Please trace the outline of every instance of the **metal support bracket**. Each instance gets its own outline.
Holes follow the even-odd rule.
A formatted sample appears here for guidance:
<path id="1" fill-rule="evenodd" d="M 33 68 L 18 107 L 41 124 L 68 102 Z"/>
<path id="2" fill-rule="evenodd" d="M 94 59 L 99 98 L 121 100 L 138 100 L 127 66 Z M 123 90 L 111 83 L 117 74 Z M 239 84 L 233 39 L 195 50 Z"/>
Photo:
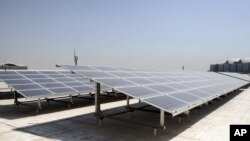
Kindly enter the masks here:
<path id="1" fill-rule="evenodd" d="M 130 106 L 130 97 L 128 95 L 126 98 L 127 102 L 127 106 L 125 107 L 129 108 Z"/>
<path id="2" fill-rule="evenodd" d="M 160 112 L 160 126 L 165 130 L 166 129 L 165 122 L 165 111 L 161 109 Z"/>
<path id="3" fill-rule="evenodd" d="M 95 113 L 97 121 L 97 123 L 100 127 L 102 124 L 103 116 L 102 115 L 100 105 L 100 83 L 96 82 L 95 85 Z"/>

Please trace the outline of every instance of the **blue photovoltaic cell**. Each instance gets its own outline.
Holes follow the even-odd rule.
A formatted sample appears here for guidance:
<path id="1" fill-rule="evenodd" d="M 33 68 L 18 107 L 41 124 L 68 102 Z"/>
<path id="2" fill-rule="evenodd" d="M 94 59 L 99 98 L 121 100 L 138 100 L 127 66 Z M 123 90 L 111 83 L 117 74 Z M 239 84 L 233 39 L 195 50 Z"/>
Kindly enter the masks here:
<path id="1" fill-rule="evenodd" d="M 16 79 L 23 79 L 25 78 L 19 75 L 0 75 L 0 79 L 3 80 Z"/>
<path id="2" fill-rule="evenodd" d="M 71 87 L 74 89 L 78 91 L 79 92 L 94 92 L 95 91 L 93 87 L 87 86 L 78 86 L 76 87 Z"/>
<path id="3" fill-rule="evenodd" d="M 118 77 L 135 77 L 137 76 L 124 72 L 111 72 L 109 73 Z"/>
<path id="4" fill-rule="evenodd" d="M 188 89 L 188 87 L 184 85 L 182 85 L 178 83 L 179 84 L 168 84 L 167 86 L 174 88 L 178 90 L 183 90 Z"/>
<path id="5" fill-rule="evenodd" d="M 96 70 L 96 69 L 86 66 L 75 66 L 69 65 L 65 65 L 63 66 L 71 69 L 69 70 L 79 70 L 92 71 Z"/>
<path id="6" fill-rule="evenodd" d="M 42 87 L 38 85 L 34 84 L 25 84 L 21 85 L 12 85 L 13 88 L 17 90 L 21 90 L 34 89 L 42 89 Z"/>
<path id="7" fill-rule="evenodd" d="M 52 89 L 48 89 L 57 94 L 64 94 L 71 93 L 75 93 L 76 91 L 70 88 L 50 88 Z"/>
<path id="8" fill-rule="evenodd" d="M 60 82 L 71 82 L 76 80 L 69 78 L 68 78 L 56 78 L 54 79 Z"/>
<path id="9" fill-rule="evenodd" d="M 49 78 L 44 75 L 23 75 L 26 77 L 30 79 L 40 79 Z"/>
<path id="10" fill-rule="evenodd" d="M 52 75 L 61 74 L 55 71 L 40 71 L 40 73 L 48 75 Z"/>
<path id="11" fill-rule="evenodd" d="M 201 102 L 203 101 L 203 99 L 196 96 L 194 96 L 185 92 L 177 92 L 179 93 L 175 93 L 168 95 L 174 97 L 181 100 L 192 104 L 192 103 Z"/>
<path id="12" fill-rule="evenodd" d="M 134 86 L 135 84 L 126 80 L 120 79 L 116 79 L 118 78 L 114 79 L 96 79 L 96 81 L 98 81 L 105 84 L 105 85 L 113 87 L 126 86 Z"/>
<path id="13" fill-rule="evenodd" d="M 16 72 L 10 71 L 0 71 L 0 75 L 9 75 L 18 74 Z"/>
<path id="14" fill-rule="evenodd" d="M 172 113 L 178 110 L 179 109 L 183 109 L 188 107 L 189 105 L 189 104 L 176 99 L 166 95 L 157 97 L 154 98 L 144 99 L 145 102 L 150 103 L 153 105 L 168 111 L 168 112 Z"/>
<path id="15" fill-rule="evenodd" d="M 42 86 L 46 88 L 53 88 L 64 87 L 66 86 L 60 83 L 42 83 L 44 84 L 39 84 Z"/>
<path id="16" fill-rule="evenodd" d="M 90 79 L 86 78 L 74 78 L 75 80 L 83 82 L 90 82 Z"/>
<path id="17" fill-rule="evenodd" d="M 135 72 L 133 73 L 134 72 L 130 73 L 140 77 L 145 77 L 143 78 L 148 77 L 154 77 L 151 75 L 146 73 L 140 72 Z"/>
<path id="18" fill-rule="evenodd" d="M 92 78 L 108 78 L 115 77 L 107 73 L 98 71 L 80 71 L 82 72 L 78 72 L 80 73 L 87 77 Z"/>
<path id="19" fill-rule="evenodd" d="M 63 84 L 65 84 L 65 85 L 73 87 L 74 86 L 83 86 L 85 84 L 78 82 L 68 82 Z"/>
<path id="20" fill-rule="evenodd" d="M 158 96 L 162 95 L 162 94 L 150 89 L 143 87 L 140 86 L 136 87 L 131 87 L 121 88 L 117 88 L 117 90 L 119 90 L 121 92 L 125 93 L 130 94 L 135 97 L 138 98 L 145 98 L 154 96 Z"/>
<path id="21" fill-rule="evenodd" d="M 161 78 L 147 78 L 150 80 L 155 82 L 156 83 L 167 83 L 169 81 Z"/>
<path id="22" fill-rule="evenodd" d="M 67 76 L 59 74 L 55 74 L 57 75 L 54 74 L 52 75 L 48 75 L 49 77 L 54 78 L 67 78 Z"/>
<path id="23" fill-rule="evenodd" d="M 4 80 L 7 84 L 11 85 L 18 84 L 25 84 L 34 83 L 32 81 L 24 79 L 16 79 L 18 80 L 13 79 L 11 80 Z"/>
<path id="24" fill-rule="evenodd" d="M 26 75 L 36 75 L 41 74 L 36 71 L 18 71 L 19 74 Z"/>
<path id="25" fill-rule="evenodd" d="M 119 70 L 109 67 L 92 67 L 98 70 L 105 71 L 117 71 Z"/>
<path id="26" fill-rule="evenodd" d="M 128 78 L 125 80 L 127 80 L 131 81 L 140 85 L 154 84 L 156 83 L 154 82 L 153 81 L 142 78 Z"/>
<path id="27" fill-rule="evenodd" d="M 19 92 L 27 97 L 44 97 L 42 98 L 46 97 L 51 96 L 54 94 L 49 91 L 44 89 L 39 89 L 41 90 L 31 90 L 19 91 Z"/>
<path id="28" fill-rule="evenodd" d="M 37 83 L 55 83 L 56 81 L 52 79 L 35 79 L 31 80 Z"/>
<path id="29" fill-rule="evenodd" d="M 152 86 L 147 86 L 150 88 L 155 90 L 166 94 L 169 93 L 177 91 L 176 89 L 166 86 L 162 85 L 150 85 Z"/>

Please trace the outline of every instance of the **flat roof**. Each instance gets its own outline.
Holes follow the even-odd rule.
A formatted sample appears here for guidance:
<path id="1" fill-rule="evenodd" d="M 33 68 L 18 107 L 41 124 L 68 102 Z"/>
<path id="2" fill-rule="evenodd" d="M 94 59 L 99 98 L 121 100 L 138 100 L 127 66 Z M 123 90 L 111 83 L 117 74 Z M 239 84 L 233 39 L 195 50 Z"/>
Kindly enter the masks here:
<path id="1" fill-rule="evenodd" d="M 160 130 L 160 132 L 154 137 L 150 128 L 122 122 L 110 119 L 105 119 L 102 127 L 97 126 L 96 123 L 95 118 L 93 118 L 94 107 L 92 104 L 76 107 L 70 110 L 66 108 L 63 110 L 57 107 L 64 107 L 61 105 L 57 106 L 57 103 L 51 103 L 50 110 L 46 109 L 37 115 L 34 115 L 34 111 L 30 110 L 30 107 L 22 107 L 20 112 L 17 112 L 15 108 L 13 108 L 13 100 L 0 100 L 0 136 L 2 140 L 34 140 L 38 141 L 43 140 L 110 140 L 149 140 L 156 141 L 175 140 L 173 141 L 182 140 L 201 140 L 205 141 L 218 140 L 229 140 L 229 124 L 250 124 L 250 114 L 249 110 L 250 104 L 250 88 L 234 93 L 218 101 L 214 101 L 214 103 L 197 112 L 196 114 L 192 113 L 189 118 L 183 118 L 182 122 L 179 124 L 177 118 L 166 117 L 166 130 Z M 129 118 L 134 121 L 151 122 L 158 124 L 159 119 L 159 115 L 135 110 L 133 118 Z M 126 105 L 126 101 L 119 101 L 103 104 L 102 105 L 102 110 L 109 109 Z M 131 117 L 130 113 L 122 115 L 118 117 L 125 118 Z M 132 100 L 131 103 L 137 102 L 136 100 Z"/>

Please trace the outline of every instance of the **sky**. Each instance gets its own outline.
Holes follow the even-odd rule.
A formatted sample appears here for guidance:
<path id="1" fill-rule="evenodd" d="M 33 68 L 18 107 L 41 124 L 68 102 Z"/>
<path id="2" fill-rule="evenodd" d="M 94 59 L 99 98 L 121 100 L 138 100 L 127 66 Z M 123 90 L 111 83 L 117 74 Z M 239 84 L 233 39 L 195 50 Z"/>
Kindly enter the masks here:
<path id="1" fill-rule="evenodd" d="M 250 52 L 250 0 L 39 0 L 0 0 L 0 64 L 7 62 L 12 62 L 18 64 L 28 65 L 30 69 L 55 69 L 55 64 L 73 64 L 73 50 L 75 49 L 78 57 L 80 65 L 105 66 L 163 69 L 180 69 L 184 65 L 185 69 L 194 70 L 201 70 L 205 71 L 209 69 L 210 64 L 225 62 L 227 59 L 248 57 Z"/>

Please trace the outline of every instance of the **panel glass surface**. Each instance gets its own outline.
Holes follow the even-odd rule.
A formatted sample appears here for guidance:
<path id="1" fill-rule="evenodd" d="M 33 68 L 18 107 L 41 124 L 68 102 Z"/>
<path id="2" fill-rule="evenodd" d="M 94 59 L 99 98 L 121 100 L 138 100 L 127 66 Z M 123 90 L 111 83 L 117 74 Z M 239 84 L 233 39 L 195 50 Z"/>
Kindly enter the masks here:
<path id="1" fill-rule="evenodd" d="M 48 89 L 57 94 L 62 94 L 71 93 L 75 93 L 76 91 L 70 88 L 50 88 L 52 89 Z"/>
<path id="2" fill-rule="evenodd" d="M 168 83 L 170 81 L 160 78 L 147 78 L 150 80 L 155 82 L 156 83 Z"/>
<path id="3" fill-rule="evenodd" d="M 125 80 L 128 80 L 138 84 L 139 85 L 144 85 L 151 84 L 155 84 L 155 82 L 153 82 L 153 81 L 142 78 L 128 78 Z"/>
<path id="4" fill-rule="evenodd" d="M 137 76 L 124 72 L 111 72 L 109 73 L 118 77 L 128 77 L 126 78 L 131 77 L 135 77 Z"/>
<path id="5" fill-rule="evenodd" d="M 91 93 L 89 92 L 93 92 L 96 90 L 92 87 L 88 86 L 79 86 L 75 87 L 71 87 L 74 89 L 78 91 L 79 92 L 86 92 Z"/>
<path id="6" fill-rule="evenodd" d="M 18 80 L 12 79 L 14 80 L 5 80 L 6 83 L 10 85 L 17 84 L 25 84 L 34 83 L 32 81 L 24 79 L 16 79 Z"/>
<path id="7" fill-rule="evenodd" d="M 18 71 L 19 74 L 26 75 L 36 75 L 41 74 L 36 71 Z"/>
<path id="8" fill-rule="evenodd" d="M 176 89 L 166 86 L 162 85 L 149 85 L 151 86 L 146 86 L 157 91 L 161 92 L 165 94 L 171 93 L 177 91 Z"/>
<path id="9" fill-rule="evenodd" d="M 189 104 L 176 99 L 166 95 L 163 96 L 155 97 L 154 98 L 144 99 L 144 101 L 153 105 L 157 107 L 165 110 L 171 113 L 172 113 L 181 109 L 184 109 L 188 107 L 189 105 Z"/>
<path id="10" fill-rule="evenodd" d="M 108 86 L 110 86 L 114 88 L 117 87 L 121 87 L 132 86 L 137 85 L 133 83 L 126 80 L 120 79 L 95 79 L 95 80 Z"/>
<path id="11" fill-rule="evenodd" d="M 185 92 L 177 92 L 179 93 L 175 93 L 168 95 L 174 97 L 178 99 L 192 104 L 193 103 L 201 102 L 204 100 L 196 96 L 191 95 Z"/>
<path id="12" fill-rule="evenodd" d="M 16 72 L 12 71 L 0 71 L 0 75 L 9 75 L 18 74 Z"/>
<path id="13" fill-rule="evenodd" d="M 40 97 L 44 98 L 45 97 L 51 96 L 54 94 L 49 91 L 44 89 L 40 89 L 42 90 L 31 90 L 19 91 L 21 94 L 27 97 Z"/>
<path id="14" fill-rule="evenodd" d="M 0 79 L 3 80 L 16 79 L 25 79 L 25 78 L 19 75 L 0 75 Z"/>
<path id="15" fill-rule="evenodd" d="M 92 72 L 88 71 L 80 71 L 79 73 L 84 75 L 85 76 L 89 78 L 112 78 L 115 77 L 107 73 L 98 71 L 90 71 Z"/>
<path id="16" fill-rule="evenodd" d="M 98 70 L 105 71 L 119 71 L 119 70 L 114 68 L 108 67 L 92 67 Z"/>
<path id="17" fill-rule="evenodd" d="M 33 89 L 42 89 L 42 87 L 38 85 L 34 84 L 24 84 L 20 85 L 11 85 L 14 89 L 18 90 L 22 90 Z"/>
<path id="18" fill-rule="evenodd" d="M 23 75 L 26 77 L 30 79 L 42 79 L 49 78 L 44 75 Z"/>
<path id="19" fill-rule="evenodd" d="M 67 68 L 70 70 L 82 70 L 91 71 L 96 70 L 96 69 L 86 66 L 80 66 L 66 65 L 62 65 L 62 67 Z"/>
<path id="20" fill-rule="evenodd" d="M 55 75 L 60 73 L 56 71 L 55 71 L 39 71 L 40 73 L 48 75 Z M 63 72 L 64 72 L 64 71 L 63 70 Z M 68 71 L 67 70 L 67 72 L 68 72 Z"/>
<path id="21" fill-rule="evenodd" d="M 139 87 L 130 87 L 122 88 L 118 88 L 116 89 L 122 92 L 137 98 L 143 99 L 144 98 L 153 97 L 157 96 L 162 95 L 162 94 L 150 89 L 143 87 L 137 86 Z"/>
<path id="22" fill-rule="evenodd" d="M 54 75 L 56 74 L 51 74 L 53 75 L 48 75 L 48 77 L 55 78 L 67 78 L 67 76 L 66 75 L 58 74 Z"/>
<path id="23" fill-rule="evenodd" d="M 185 85 L 183 85 L 179 83 L 176 84 L 168 84 L 167 86 L 174 88 L 178 90 L 185 90 L 189 88 L 191 88 Z"/>
<path id="24" fill-rule="evenodd" d="M 68 78 L 56 78 L 54 79 L 60 82 L 72 82 L 76 80 L 69 78 Z"/>
<path id="25" fill-rule="evenodd" d="M 85 84 L 78 82 L 66 82 L 68 83 L 63 83 L 68 86 L 73 86 L 71 87 L 76 86 L 81 86 Z"/>
<path id="26" fill-rule="evenodd" d="M 33 79 L 32 81 L 36 82 L 37 83 L 56 83 L 56 81 L 52 79 Z"/>
<path id="27" fill-rule="evenodd" d="M 46 88 L 55 88 L 64 87 L 66 86 L 60 83 L 42 83 L 44 84 L 39 84 L 42 86 Z"/>

